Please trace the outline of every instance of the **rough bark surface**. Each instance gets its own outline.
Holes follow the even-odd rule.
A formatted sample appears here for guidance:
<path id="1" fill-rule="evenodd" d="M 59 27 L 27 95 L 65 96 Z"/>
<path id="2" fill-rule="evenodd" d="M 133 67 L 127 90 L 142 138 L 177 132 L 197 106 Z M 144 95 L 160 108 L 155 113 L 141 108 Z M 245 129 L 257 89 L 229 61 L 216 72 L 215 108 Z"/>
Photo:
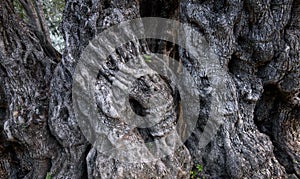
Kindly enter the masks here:
<path id="1" fill-rule="evenodd" d="M 0 1 L 0 158 L 0 178 L 45 178 L 48 173 L 54 178 L 190 178 L 189 170 L 194 170 L 197 164 L 203 165 L 203 172 L 199 175 L 209 178 L 300 178 L 300 31 L 300 0 L 215 0 L 209 1 L 193 0 L 171 1 L 159 0 L 149 1 L 143 0 L 111 1 L 89 0 L 66 0 L 65 8 L 61 28 L 67 44 L 61 59 L 49 44 L 47 34 L 28 24 L 18 17 L 9 1 Z M 192 26 L 205 37 L 218 56 L 221 67 L 227 72 L 227 76 L 219 76 L 226 86 L 223 90 L 225 95 L 224 116 L 220 119 L 222 124 L 216 135 L 208 145 L 203 148 L 199 143 L 199 139 L 213 106 L 210 106 L 211 94 L 208 88 L 212 82 L 197 63 L 197 59 L 192 59 L 185 50 L 171 43 L 155 39 L 139 40 L 121 46 L 108 58 L 106 70 L 100 71 L 97 80 L 96 96 L 100 119 L 111 124 L 107 128 L 111 137 L 119 137 L 120 141 L 134 145 L 145 145 L 145 141 L 166 135 L 172 128 L 178 117 L 179 100 L 168 80 L 159 75 L 145 75 L 136 82 L 130 98 L 133 110 L 140 114 L 154 106 L 157 89 L 164 98 L 166 107 L 158 116 L 163 119 L 158 125 L 147 131 L 129 129 L 114 117 L 106 108 L 112 102 L 104 96 L 110 88 L 110 77 L 116 75 L 119 65 L 125 65 L 131 73 L 142 66 L 143 59 L 136 59 L 136 55 L 151 52 L 164 54 L 176 59 L 187 68 L 196 82 L 201 100 L 201 109 L 197 126 L 184 145 L 166 157 L 154 162 L 129 164 L 112 159 L 98 151 L 86 140 L 76 120 L 72 104 L 72 76 L 80 56 L 90 40 L 107 28 L 124 21 L 147 16 L 163 17 L 178 20 Z M 115 78 L 116 82 L 125 80 L 120 78 Z"/>

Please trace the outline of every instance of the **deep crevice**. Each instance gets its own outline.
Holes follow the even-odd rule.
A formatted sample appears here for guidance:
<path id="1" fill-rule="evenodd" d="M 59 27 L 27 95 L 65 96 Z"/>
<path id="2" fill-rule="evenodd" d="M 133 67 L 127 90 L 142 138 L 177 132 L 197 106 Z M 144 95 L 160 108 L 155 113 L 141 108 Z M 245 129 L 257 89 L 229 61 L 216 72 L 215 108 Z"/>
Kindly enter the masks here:
<path id="1" fill-rule="evenodd" d="M 148 128 L 137 128 L 136 127 L 137 131 L 143 139 L 145 143 L 147 143 L 155 141 L 155 137 L 152 136 L 150 132 L 150 129 Z"/>
<path id="2" fill-rule="evenodd" d="M 129 97 L 129 103 L 131 107 L 132 110 L 138 115 L 143 117 L 147 115 L 146 109 L 135 99 L 133 97 Z"/>
<path id="3" fill-rule="evenodd" d="M 270 139 L 274 147 L 274 155 L 278 161 L 285 169 L 288 174 L 296 174 L 292 161 L 291 157 L 286 149 L 282 148 L 282 144 L 280 140 L 281 138 L 275 135 L 281 133 L 278 131 L 282 130 L 280 125 L 282 125 L 283 121 L 280 121 L 280 116 L 279 116 L 282 112 L 282 106 L 288 109 L 286 105 L 285 97 L 278 88 L 275 84 L 269 84 L 264 86 L 264 91 L 261 98 L 257 103 L 254 113 L 254 122 L 260 132 L 266 134 Z"/>
<path id="4" fill-rule="evenodd" d="M 232 54 L 230 61 L 228 63 L 228 71 L 233 74 L 236 74 L 236 72 L 238 69 L 238 64 L 237 62 L 239 59 L 236 54 Z"/>
<path id="5" fill-rule="evenodd" d="M 86 149 L 84 156 L 86 157 L 84 157 L 85 161 L 84 159 L 84 165 L 83 163 L 84 169 L 82 175 L 82 179 L 88 179 L 88 169 L 87 160 L 86 160 L 89 153 L 92 147 L 92 146 L 93 145 L 89 144 Z"/>
<path id="6" fill-rule="evenodd" d="M 154 1 L 141 0 L 140 3 L 140 13 L 141 17 L 159 17 L 171 19 L 179 20 L 179 13 L 180 1 L 178 0 L 173 0 L 169 1 L 163 0 L 152 0 Z M 146 39 L 147 44 L 149 48 L 152 53 L 158 53 L 167 55 L 174 59 L 179 59 L 179 56 L 178 47 L 176 44 L 162 40 L 156 39 Z M 161 29 L 157 29 L 158 33 Z M 174 38 L 176 38 L 175 33 L 174 34 Z M 169 54 L 164 54 L 167 53 Z"/>
<path id="7" fill-rule="evenodd" d="M 260 132 L 264 133 L 270 137 L 273 141 L 272 133 L 271 135 L 272 128 L 272 124 L 273 126 L 272 120 L 269 119 L 275 117 L 276 114 L 273 112 L 277 110 L 277 105 L 276 101 L 281 101 L 282 99 L 281 93 L 275 84 L 264 85 L 264 91 L 261 98 L 257 103 L 254 114 L 254 121 Z"/>
<path id="8" fill-rule="evenodd" d="M 155 17 L 172 18 L 176 18 L 176 20 L 179 16 L 178 12 L 180 1 L 178 0 L 155 0 L 151 1 L 145 0 L 141 0 L 140 3 L 140 13 L 141 17 Z"/>

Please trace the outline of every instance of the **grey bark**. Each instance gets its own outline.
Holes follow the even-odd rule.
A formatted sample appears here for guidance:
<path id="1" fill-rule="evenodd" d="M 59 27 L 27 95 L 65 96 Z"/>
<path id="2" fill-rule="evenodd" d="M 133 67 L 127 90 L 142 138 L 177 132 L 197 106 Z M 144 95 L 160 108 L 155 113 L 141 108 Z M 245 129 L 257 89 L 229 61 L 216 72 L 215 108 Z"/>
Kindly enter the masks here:
<path id="1" fill-rule="evenodd" d="M 199 176 L 209 178 L 300 178 L 300 70 L 300 0 L 270 1 L 257 0 L 195 1 L 189 0 L 175 1 L 129 1 L 67 0 L 61 27 L 67 45 L 60 61 L 58 53 L 48 44 L 47 35 L 22 21 L 14 12 L 11 1 L 0 1 L 0 142 L 0 178 L 45 178 L 48 171 L 52 178 L 189 178 L 189 170 L 195 170 L 196 163 L 203 166 L 203 171 Z M 124 21 L 147 16 L 154 16 L 175 19 L 191 25 L 205 37 L 218 56 L 220 64 L 227 73 L 227 77 L 219 77 L 227 85 L 223 90 L 226 95 L 224 109 L 225 113 L 220 122 L 222 124 L 217 134 L 206 147 L 200 148 L 199 139 L 209 116 L 211 95 L 206 89 L 212 83 L 197 63 L 197 59 L 192 59 L 183 48 L 164 41 L 149 39 L 142 41 L 137 41 L 121 46 L 109 59 L 112 65 L 106 73 L 100 72 L 97 84 L 102 84 L 104 88 L 110 88 L 106 82 L 108 76 L 116 74 L 115 65 L 133 61 L 137 66 L 131 66 L 133 72 L 141 61 L 135 61 L 134 56 L 140 53 L 157 52 L 179 59 L 192 75 L 197 84 L 201 98 L 201 108 L 196 128 L 183 146 L 170 155 L 155 162 L 127 164 L 109 158 L 98 151 L 86 140 L 77 123 L 72 105 L 72 76 L 80 56 L 90 40 L 107 28 Z M 170 128 L 177 119 L 179 100 L 171 90 L 169 82 L 158 75 L 146 76 L 137 83 L 133 98 L 145 108 L 150 108 L 146 102 L 155 97 L 155 91 L 148 89 L 147 96 L 142 89 L 154 85 L 166 96 L 166 101 L 170 106 L 164 115 L 172 114 L 167 124 Z M 154 137 L 155 131 L 164 131 L 163 127 L 159 125 L 150 132 L 126 130 L 126 126 L 119 127 L 116 122 L 110 129 L 129 136 L 128 142 L 144 145 L 146 139 Z M 111 121 L 116 120 L 97 103 L 102 121 Z M 96 95 L 101 95 L 101 90 Z"/>

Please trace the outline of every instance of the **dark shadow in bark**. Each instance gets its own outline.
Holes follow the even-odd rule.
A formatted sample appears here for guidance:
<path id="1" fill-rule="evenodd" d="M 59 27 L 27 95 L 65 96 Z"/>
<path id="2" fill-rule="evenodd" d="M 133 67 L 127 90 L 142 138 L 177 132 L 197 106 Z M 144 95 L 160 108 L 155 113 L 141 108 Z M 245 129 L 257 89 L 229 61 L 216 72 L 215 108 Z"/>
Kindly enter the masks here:
<path id="1" fill-rule="evenodd" d="M 285 169 L 288 174 L 297 174 L 293 165 L 293 160 L 286 146 L 287 140 L 284 135 L 284 125 L 292 122 L 292 120 L 287 113 L 293 113 L 293 107 L 289 105 L 284 94 L 281 92 L 275 84 L 269 84 L 264 86 L 264 91 L 261 98 L 258 102 L 255 109 L 255 113 L 254 121 L 260 132 L 261 132 L 269 136 L 273 144 L 274 148 L 274 154 L 276 158 L 279 162 Z M 279 115 L 287 115 L 283 118 Z"/>
<path id="2" fill-rule="evenodd" d="M 141 17 L 162 17 L 164 18 L 177 17 L 177 12 L 179 8 L 179 5 L 180 1 L 178 0 L 155 0 L 151 1 L 145 0 L 141 0 L 140 3 L 140 13 Z"/>

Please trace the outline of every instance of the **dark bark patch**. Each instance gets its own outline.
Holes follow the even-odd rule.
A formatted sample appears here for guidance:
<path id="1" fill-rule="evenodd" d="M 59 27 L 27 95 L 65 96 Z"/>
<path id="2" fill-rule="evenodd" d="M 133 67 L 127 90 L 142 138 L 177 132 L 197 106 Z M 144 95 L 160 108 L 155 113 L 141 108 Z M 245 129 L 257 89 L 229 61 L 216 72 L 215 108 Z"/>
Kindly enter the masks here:
<path id="1" fill-rule="evenodd" d="M 129 97 L 129 102 L 132 109 L 136 114 L 143 117 L 147 115 L 146 109 L 135 99 L 131 97 Z"/>

